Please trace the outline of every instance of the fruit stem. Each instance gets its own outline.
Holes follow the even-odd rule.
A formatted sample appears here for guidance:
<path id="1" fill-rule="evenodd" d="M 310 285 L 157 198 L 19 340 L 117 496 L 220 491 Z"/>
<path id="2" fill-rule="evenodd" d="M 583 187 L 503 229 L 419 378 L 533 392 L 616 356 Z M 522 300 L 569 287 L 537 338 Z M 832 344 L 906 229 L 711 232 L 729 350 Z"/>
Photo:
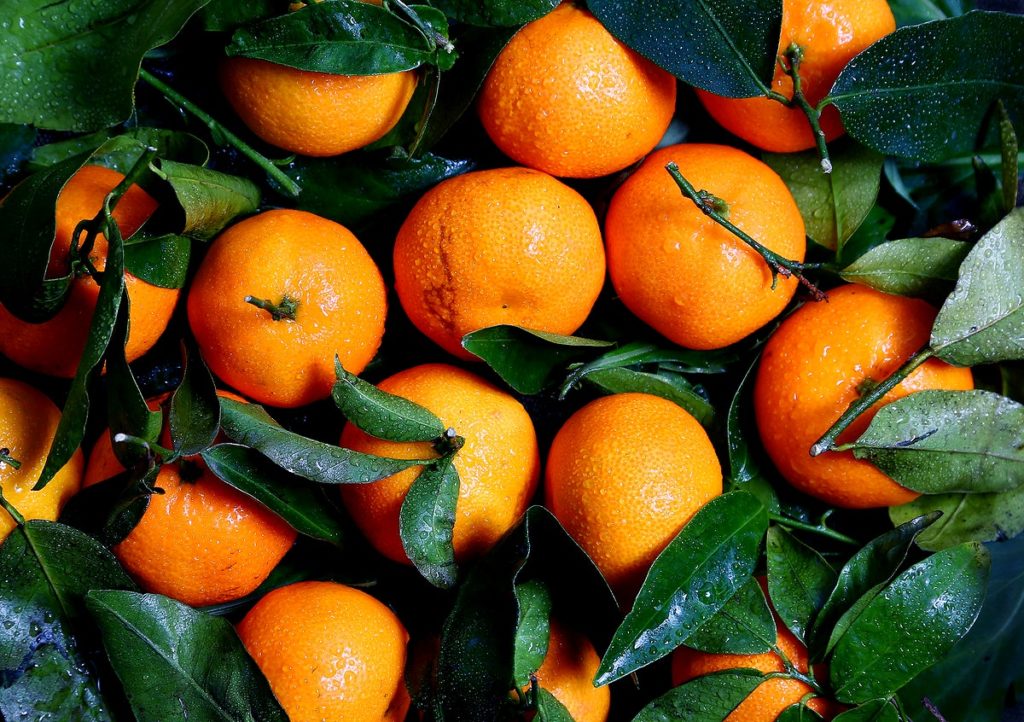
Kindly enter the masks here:
<path id="1" fill-rule="evenodd" d="M 876 384 L 866 393 L 853 401 L 834 424 L 818 439 L 810 449 L 810 456 L 816 457 L 828 451 L 841 450 L 835 445 L 836 440 L 858 417 L 900 383 L 930 358 L 934 355 L 933 350 L 926 345 L 886 379 Z"/>
<path id="2" fill-rule="evenodd" d="M 117 433 L 112 438 L 113 444 L 126 444 L 130 446 L 143 449 L 150 460 L 159 457 L 163 463 L 168 463 L 174 461 L 177 457 L 177 453 L 174 451 L 158 444 L 139 437 L 123 433 Z"/>
<path id="3" fill-rule="evenodd" d="M 250 295 L 245 297 L 244 301 L 268 312 L 274 321 L 287 320 L 294 321 L 296 317 L 296 313 L 298 306 L 298 302 L 285 295 L 279 304 L 275 304 L 268 300 L 260 299 Z"/>
<path id="4" fill-rule="evenodd" d="M 434 447 L 436 451 L 444 457 L 453 455 L 461 449 L 465 443 L 465 439 L 457 434 L 453 427 L 448 427 L 444 433 L 434 442 Z"/>
<path id="5" fill-rule="evenodd" d="M 793 80 L 793 97 L 789 98 L 782 94 L 774 91 L 769 92 L 768 97 L 791 107 L 795 107 L 802 111 L 807 118 L 811 128 L 820 160 L 820 166 L 823 173 L 830 174 L 833 168 L 824 134 L 820 122 L 820 110 L 811 105 L 803 92 L 802 81 L 799 70 L 803 57 L 803 48 L 794 42 L 786 50 L 783 56 L 779 57 L 778 62 L 785 73 Z"/>
<path id="6" fill-rule="evenodd" d="M 794 277 L 810 291 L 814 299 L 818 301 L 827 300 L 827 295 L 802 274 L 804 269 L 816 268 L 818 264 L 805 264 L 782 257 L 754 239 L 728 220 L 721 210 L 728 208 L 726 202 L 705 190 L 697 191 L 680 172 L 678 165 L 674 161 L 666 164 L 666 169 L 673 178 L 684 196 L 688 197 L 704 214 L 728 230 L 749 245 L 762 256 L 769 267 L 772 277 L 772 290 L 776 288 L 779 274 L 785 278 Z"/>
<path id="7" fill-rule="evenodd" d="M 269 159 L 257 151 L 211 116 L 143 67 L 140 71 L 140 78 L 160 92 L 171 102 L 198 118 L 211 132 L 215 137 L 220 136 L 263 170 L 286 191 L 289 196 L 296 198 L 302 191 L 301 186 L 288 176 Z"/>
<path id="8" fill-rule="evenodd" d="M 18 525 L 24 525 L 26 520 L 22 514 L 5 498 L 1 488 L 0 490 L 0 507 L 7 511 L 8 513 Z"/>
<path id="9" fill-rule="evenodd" d="M 414 10 L 401 0 L 389 0 L 388 5 L 393 5 L 399 9 L 402 13 L 420 32 L 425 38 L 431 46 L 432 50 L 439 47 L 445 52 L 449 54 L 453 53 L 455 49 L 454 45 L 451 40 L 435 30 L 428 24 L 422 20 Z"/>
<path id="10" fill-rule="evenodd" d="M 10 449 L 5 447 L 0 449 L 0 463 L 5 464 L 16 470 L 21 469 L 21 462 L 10 456 Z"/>
<path id="11" fill-rule="evenodd" d="M 778 524 L 787 528 L 803 531 L 825 537 L 847 544 L 855 546 L 859 546 L 859 542 L 855 539 L 827 527 L 823 522 L 816 526 L 778 514 L 770 512 L 768 515 L 770 520 Z"/>

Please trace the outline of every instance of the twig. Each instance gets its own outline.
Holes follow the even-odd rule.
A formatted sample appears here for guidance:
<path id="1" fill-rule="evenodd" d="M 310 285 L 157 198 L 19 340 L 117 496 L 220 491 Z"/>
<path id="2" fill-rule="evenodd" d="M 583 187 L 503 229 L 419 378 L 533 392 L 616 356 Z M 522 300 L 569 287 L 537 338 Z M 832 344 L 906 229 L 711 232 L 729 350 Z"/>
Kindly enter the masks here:
<path id="1" fill-rule="evenodd" d="M 795 107 L 802 111 L 807 118 L 810 125 L 820 160 L 821 169 L 826 174 L 830 174 L 833 168 L 828 149 L 824 132 L 821 127 L 820 120 L 820 110 L 811 105 L 804 94 L 800 72 L 800 66 L 803 59 L 803 48 L 795 43 L 788 47 L 783 56 L 779 57 L 779 63 L 784 72 L 792 79 L 793 87 L 792 99 L 773 91 L 769 92 L 769 98 L 780 102 L 789 107 Z"/>

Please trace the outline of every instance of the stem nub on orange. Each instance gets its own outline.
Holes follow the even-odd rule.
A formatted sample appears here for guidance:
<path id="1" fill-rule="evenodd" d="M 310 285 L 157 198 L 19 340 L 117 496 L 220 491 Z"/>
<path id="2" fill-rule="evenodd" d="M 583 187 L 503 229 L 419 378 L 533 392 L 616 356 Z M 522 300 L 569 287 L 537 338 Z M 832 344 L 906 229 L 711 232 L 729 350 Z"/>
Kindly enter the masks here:
<path id="1" fill-rule="evenodd" d="M 811 446 L 858 396 L 863 384 L 885 380 L 928 342 L 936 310 L 924 301 L 885 294 L 863 286 L 848 285 L 829 291 L 829 302 L 805 305 L 785 320 L 765 346 L 754 387 L 754 409 L 764 447 L 783 476 L 795 487 L 833 505 L 848 508 L 867 508 L 896 505 L 912 501 L 918 494 L 899 485 L 868 461 L 854 458 L 852 452 L 828 452 L 815 458 L 808 455 Z M 967 390 L 973 388 L 972 372 L 931 358 L 854 422 L 838 439 L 839 444 L 854 441 L 864 432 L 879 407 L 922 389 Z"/>
<path id="2" fill-rule="evenodd" d="M 595 687 L 593 681 L 600 664 L 600 658 L 591 642 L 582 634 L 564 626 L 553 617 L 550 621 L 549 643 L 546 656 L 541 666 L 535 674 L 540 687 L 548 691 L 566 708 L 574 722 L 606 722 L 610 710 L 611 694 L 609 686 Z"/>

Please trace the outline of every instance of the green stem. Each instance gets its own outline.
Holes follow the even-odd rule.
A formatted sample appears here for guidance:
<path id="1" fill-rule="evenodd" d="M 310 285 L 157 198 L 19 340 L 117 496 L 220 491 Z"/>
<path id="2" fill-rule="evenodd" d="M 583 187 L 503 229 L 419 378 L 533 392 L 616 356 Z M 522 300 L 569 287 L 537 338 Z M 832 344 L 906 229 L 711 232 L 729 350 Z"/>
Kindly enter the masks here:
<path id="1" fill-rule="evenodd" d="M 285 295 L 280 303 L 276 304 L 268 300 L 260 299 L 250 295 L 245 297 L 245 302 L 255 306 L 268 312 L 275 321 L 285 320 L 294 321 L 296 317 L 298 302 Z"/>
<path id="2" fill-rule="evenodd" d="M 772 290 L 776 288 L 778 275 L 797 278 L 801 284 L 808 288 L 815 300 L 826 300 L 826 295 L 803 274 L 803 269 L 814 268 L 815 264 L 804 264 L 780 256 L 747 234 L 724 217 L 723 212 L 727 211 L 727 203 L 705 190 L 697 191 L 680 172 L 678 165 L 674 161 L 666 164 L 666 169 L 673 178 L 683 194 L 688 198 L 707 216 L 749 245 L 763 257 L 772 274 Z"/>
<path id="3" fill-rule="evenodd" d="M 454 44 L 446 37 L 438 32 L 428 24 L 422 20 L 414 10 L 401 0 L 389 0 L 388 5 L 393 5 L 399 9 L 402 13 L 421 33 L 431 46 L 431 51 L 438 47 L 450 54 L 455 50 Z"/>
<path id="4" fill-rule="evenodd" d="M 5 447 L 0 449 L 0 462 L 9 466 L 16 470 L 21 469 L 21 462 L 10 456 L 10 449 Z"/>
<path id="5" fill-rule="evenodd" d="M 894 388 L 930 358 L 935 354 L 927 345 L 917 353 L 886 379 L 873 386 L 851 403 L 839 418 L 814 444 L 810 450 L 810 455 L 816 457 L 828 451 L 839 450 L 835 443 L 837 438 L 862 414 Z"/>
<path id="6" fill-rule="evenodd" d="M 811 127 L 819 157 L 822 171 L 827 174 L 831 173 L 833 168 L 828 149 L 824 132 L 821 127 L 820 120 L 820 111 L 809 103 L 803 90 L 800 68 L 803 58 L 803 48 L 794 42 L 785 50 L 784 59 L 780 59 L 780 63 L 784 72 L 792 79 L 793 87 L 793 99 L 787 99 L 780 94 L 774 93 L 769 96 L 775 99 L 783 98 L 788 106 L 799 108 L 807 118 Z"/>
<path id="7" fill-rule="evenodd" d="M 823 523 L 816 526 L 778 514 L 772 513 L 768 514 L 770 520 L 785 527 L 811 533 L 838 541 L 850 545 L 859 546 L 859 542 L 855 539 L 827 527 Z"/>
<path id="8" fill-rule="evenodd" d="M 302 190 L 301 186 L 286 174 L 269 159 L 257 151 L 211 116 L 160 79 L 143 68 L 140 72 L 140 78 L 163 94 L 166 98 L 199 119 L 211 132 L 226 139 L 228 143 L 261 168 L 273 179 L 293 198 L 298 197 Z"/>
<path id="9" fill-rule="evenodd" d="M 139 437 L 123 433 L 116 433 L 112 439 L 113 443 L 118 444 L 127 444 L 134 447 L 143 449 L 149 458 L 159 457 L 165 464 L 174 461 L 177 456 L 176 452 L 158 444 Z"/>
<path id="10" fill-rule="evenodd" d="M 0 489 L 0 507 L 7 511 L 8 513 L 18 525 L 24 525 L 26 520 L 13 505 L 13 504 L 6 499 L 3 494 L 2 489 Z"/>
<path id="11" fill-rule="evenodd" d="M 464 438 L 458 435 L 453 427 L 449 427 L 434 443 L 434 448 L 441 456 L 438 462 L 449 456 L 452 456 L 462 448 L 465 442 Z"/>

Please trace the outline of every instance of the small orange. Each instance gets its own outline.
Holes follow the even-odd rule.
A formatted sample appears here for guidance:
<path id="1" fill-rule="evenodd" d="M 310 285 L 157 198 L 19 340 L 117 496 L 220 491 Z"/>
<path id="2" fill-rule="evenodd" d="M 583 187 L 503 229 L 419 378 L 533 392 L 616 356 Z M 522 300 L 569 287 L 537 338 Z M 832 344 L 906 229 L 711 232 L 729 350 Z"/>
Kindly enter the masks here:
<path id="1" fill-rule="evenodd" d="M 600 292 L 605 275 L 605 259 L 599 224 L 589 204 L 575 191 L 543 172 L 522 168 L 505 168 L 468 173 L 442 182 L 419 200 L 401 227 L 394 248 L 395 284 L 402 306 L 418 329 L 446 350 L 462 359 L 475 359 L 461 347 L 461 338 L 469 332 L 499 324 L 510 324 L 561 334 L 571 334 L 585 321 Z"/>
<path id="2" fill-rule="evenodd" d="M 548 691 L 566 708 L 574 722 L 606 722 L 609 713 L 611 693 L 609 686 L 595 687 L 593 681 L 600 664 L 600 659 L 592 643 L 583 635 L 564 626 L 555 619 L 551 619 L 547 655 L 535 675 L 540 687 Z"/>
<path id="3" fill-rule="evenodd" d="M 67 378 L 74 376 L 86 342 L 100 287 L 89 274 L 73 278 L 66 302 L 53 318 L 39 324 L 22 321 L 0 305 L 0 352 L 19 365 L 40 373 Z M 58 197 L 56 205 L 56 234 L 47 269 L 47 278 L 58 278 L 67 274 L 73 233 L 80 221 L 93 218 L 101 210 L 104 199 L 124 178 L 122 174 L 102 166 L 83 166 L 65 185 Z M 156 287 L 126 272 L 125 281 L 130 302 L 130 329 L 125 352 L 129 361 L 139 358 L 154 345 L 167 327 L 179 295 L 179 290 Z M 132 185 L 116 206 L 113 215 L 125 239 L 135 233 L 157 208 L 157 202 L 138 186 Z M 90 255 L 90 261 L 99 272 L 106 267 L 107 239 L 99 234 Z"/>
<path id="4" fill-rule="evenodd" d="M 331 582 L 301 582 L 273 590 L 261 599 L 239 623 L 237 630 L 242 642 L 269 682 L 272 690 L 292 722 L 400 722 L 405 719 L 411 701 L 403 679 L 409 634 L 394 613 L 370 595 L 353 588 Z"/>
<path id="5" fill-rule="evenodd" d="M 381 273 L 357 238 L 341 225 L 304 211 L 269 210 L 232 226 L 215 240 L 196 274 L 188 298 L 188 319 L 207 364 L 221 379 L 255 401 L 281 407 L 298 407 L 329 396 L 335 379 L 334 360 L 336 353 L 347 370 L 359 374 L 375 355 L 384 332 L 386 293 Z M 248 297 L 276 310 L 268 310 L 246 301 Z"/>
<path id="6" fill-rule="evenodd" d="M 919 495 L 895 483 L 870 462 L 854 458 L 852 452 L 828 452 L 816 458 L 809 455 L 810 447 L 858 396 L 862 384 L 884 380 L 928 342 L 936 310 L 924 301 L 885 294 L 866 287 L 851 284 L 829 291 L 829 302 L 805 305 L 785 320 L 765 346 L 754 387 L 754 409 L 764 447 L 783 476 L 795 487 L 833 505 L 848 508 L 866 508 L 896 505 L 911 501 Z M 839 444 L 857 440 L 881 406 L 923 389 L 967 390 L 973 388 L 972 372 L 931 358 L 860 417 L 838 438 Z"/>
<path id="7" fill-rule="evenodd" d="M 76 450 L 72 457 L 43 489 L 34 492 L 33 487 L 40 477 L 62 413 L 49 398 L 28 384 L 8 378 L 0 378 L 0 448 L 6 456 L 20 463 L 20 469 L 0 460 L 0 487 L 6 500 L 13 505 L 26 520 L 36 519 L 55 520 L 66 502 L 77 492 L 81 484 L 84 462 L 81 450 Z M 17 525 L 7 511 L 0 508 L 0 543 L 4 540 Z"/>
<path id="8" fill-rule="evenodd" d="M 608 175 L 630 165 L 652 150 L 667 130 L 675 109 L 676 79 L 616 40 L 593 15 L 573 2 L 566 2 L 545 16 L 530 23 L 520 30 L 498 56 L 483 86 L 478 106 L 479 116 L 489 136 L 502 151 L 517 162 L 558 176 L 586 178 Z"/>
<path id="9" fill-rule="evenodd" d="M 379 389 L 408 399 L 428 409 L 465 439 L 465 445 L 457 452 L 454 464 L 461 480 L 452 542 L 459 561 L 481 556 L 517 522 L 535 491 L 540 467 L 537 439 L 531 417 L 516 399 L 473 374 L 446 364 L 420 365 L 395 374 L 378 384 Z M 371 484 L 342 486 L 342 498 L 353 519 L 377 550 L 395 561 L 409 563 L 399 536 L 399 514 L 404 497 L 421 470 L 415 467 Z M 429 443 L 396 443 L 373 438 L 347 423 L 341 435 L 340 445 L 357 451 L 393 458 L 431 458 L 437 455 Z"/>
<path id="10" fill-rule="evenodd" d="M 690 414 L 669 400 L 647 394 L 623 393 L 595 399 L 571 416 L 557 433 L 550 449 L 546 470 L 546 505 L 598 566 L 610 584 L 625 597 L 631 597 L 638 589 L 654 559 L 702 506 L 723 491 L 721 466 L 706 432 Z"/>
<path id="11" fill-rule="evenodd" d="M 887 0 L 783 0 L 783 15 L 779 51 L 782 56 L 794 42 L 803 49 L 803 58 L 800 68 L 802 89 L 810 104 L 815 107 L 828 93 L 841 71 L 853 57 L 883 37 L 893 32 L 897 26 Z M 698 90 L 698 97 L 714 119 L 732 133 L 764 150 L 776 152 L 795 152 L 815 147 L 815 142 L 809 122 L 801 110 L 764 97 L 738 99 L 726 98 Z M 839 114 L 834 107 L 828 105 L 821 116 L 821 126 L 828 142 L 844 134 Z M 793 93 L 793 81 L 777 64 L 771 89 L 790 99 Z"/>
<path id="12" fill-rule="evenodd" d="M 804 223 L 794 199 L 782 179 L 763 162 L 739 150 L 719 145 L 688 144 L 668 147 L 653 153 L 612 197 L 605 224 L 609 269 L 613 285 L 624 304 L 638 317 L 674 343 L 693 349 L 716 349 L 737 342 L 775 318 L 791 300 L 797 288 L 797 280 L 781 278 L 773 291 L 770 267 L 754 249 L 708 217 L 683 194 L 664 167 L 673 160 L 695 188 L 707 190 L 728 205 L 728 220 L 771 250 L 793 261 L 803 261 L 806 247 Z"/>

